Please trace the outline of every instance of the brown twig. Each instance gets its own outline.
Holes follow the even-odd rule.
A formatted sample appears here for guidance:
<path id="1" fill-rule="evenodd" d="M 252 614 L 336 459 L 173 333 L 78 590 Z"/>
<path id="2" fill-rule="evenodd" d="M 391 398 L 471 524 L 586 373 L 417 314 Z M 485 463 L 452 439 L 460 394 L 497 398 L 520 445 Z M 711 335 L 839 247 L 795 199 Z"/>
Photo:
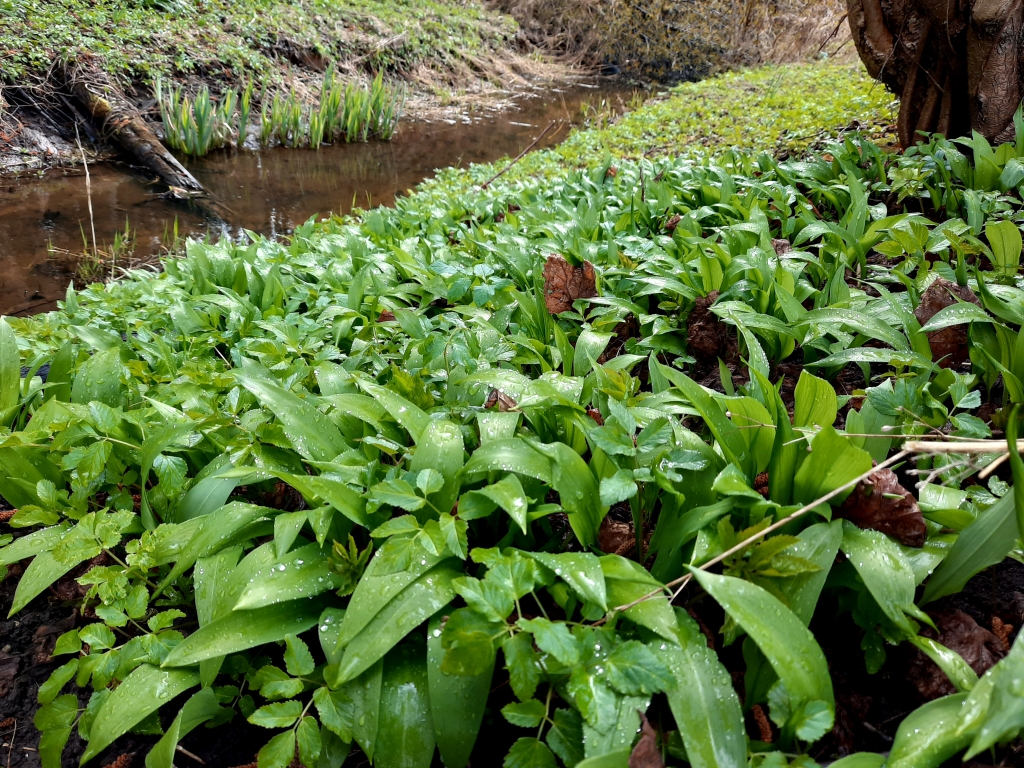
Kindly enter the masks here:
<path id="1" fill-rule="evenodd" d="M 514 159 L 504 168 L 485 182 L 482 186 L 483 189 L 487 189 L 489 185 L 509 170 L 527 154 L 533 147 L 537 145 L 546 134 L 556 125 L 558 121 L 552 121 L 537 137 L 533 142 L 529 145 Z"/>

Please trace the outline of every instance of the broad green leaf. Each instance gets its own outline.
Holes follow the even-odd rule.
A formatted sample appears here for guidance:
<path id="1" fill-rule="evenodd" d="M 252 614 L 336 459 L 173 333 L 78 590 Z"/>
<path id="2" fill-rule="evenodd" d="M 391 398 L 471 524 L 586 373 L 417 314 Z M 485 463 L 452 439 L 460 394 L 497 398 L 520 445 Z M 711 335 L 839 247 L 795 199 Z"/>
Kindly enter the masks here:
<path id="1" fill-rule="evenodd" d="M 32 722 L 38 730 L 42 731 L 39 742 L 39 755 L 43 768 L 61 768 L 63 750 L 70 736 L 72 727 L 79 712 L 77 696 L 73 694 L 66 694 L 37 709 Z"/>
<path id="2" fill-rule="evenodd" d="M 985 233 L 992 251 L 994 264 L 1002 275 L 1015 275 L 1019 268 L 1022 250 L 1022 238 L 1021 231 L 1014 222 L 1007 220 L 1002 220 L 996 222 L 990 221 L 986 224 Z"/>
<path id="3" fill-rule="evenodd" d="M 160 592 L 164 589 L 182 574 L 194 565 L 198 559 L 214 555 L 240 531 L 259 518 L 276 514 L 276 510 L 240 502 L 232 502 L 203 517 L 194 534 L 178 558 L 172 569 L 161 583 Z"/>
<path id="4" fill-rule="evenodd" d="M 306 716 L 301 719 L 296 730 L 296 738 L 300 761 L 305 766 L 316 766 L 321 753 L 322 745 L 320 726 L 314 717 Z"/>
<path id="5" fill-rule="evenodd" d="M 930 658 L 946 675 L 957 690 L 962 693 L 971 691 L 978 684 L 978 676 L 960 654 L 930 638 L 917 635 L 909 639 L 909 642 Z"/>
<path id="6" fill-rule="evenodd" d="M 274 519 L 274 541 L 276 553 L 279 559 L 283 558 L 291 548 L 302 529 L 308 520 L 307 510 L 300 510 L 295 512 L 279 513 Z"/>
<path id="7" fill-rule="evenodd" d="M 840 759 L 830 764 L 830 768 L 882 768 L 885 762 L 885 756 L 877 753 L 863 752 L 859 752 Z"/>
<path id="8" fill-rule="evenodd" d="M 809 311 L 804 314 L 797 325 L 804 325 L 813 323 L 824 325 L 835 324 L 886 343 L 895 350 L 910 351 L 910 346 L 906 337 L 881 320 L 862 311 L 831 307 Z M 795 417 L 794 422 L 795 426 L 808 426 L 797 422 Z M 813 422 L 825 427 L 826 421 Z M 827 422 L 829 426 L 833 422 Z"/>
<path id="9" fill-rule="evenodd" d="M 385 604 L 380 606 L 378 611 L 356 636 L 345 645 L 345 650 L 333 684 L 338 685 L 353 679 L 371 666 L 402 640 L 406 635 L 433 615 L 455 597 L 452 581 L 462 575 L 461 564 L 450 557 L 423 574 Z M 353 610 L 351 604 L 342 627 L 343 634 Z"/>
<path id="10" fill-rule="evenodd" d="M 356 678 L 345 685 L 342 690 L 352 701 L 353 713 L 360 713 L 354 717 L 353 728 L 353 738 L 369 759 L 373 759 L 378 741 L 383 672 L 383 660 L 376 663 Z"/>
<path id="11" fill-rule="evenodd" d="M 664 586 L 654 578 L 639 564 L 616 555 L 607 555 L 599 558 L 606 585 L 608 606 L 610 610 L 626 605 L 653 592 L 664 591 Z M 660 636 L 675 642 L 677 637 L 676 617 L 666 597 L 657 597 L 639 603 L 624 611 L 623 615 L 638 625 L 646 627 Z"/>
<path id="12" fill-rule="evenodd" d="M 928 333 L 953 326 L 976 322 L 982 322 L 989 323 L 993 322 L 993 318 L 982 309 L 974 304 L 967 302 L 961 302 L 940 309 L 922 328 L 922 332 Z"/>
<path id="13" fill-rule="evenodd" d="M 629 759 L 631 754 L 631 749 L 624 749 L 597 756 L 588 758 L 577 764 L 575 768 L 628 768 Z"/>
<path id="14" fill-rule="evenodd" d="M 292 551 L 276 562 L 256 571 L 252 581 L 239 597 L 234 607 L 235 611 L 256 609 L 264 606 L 306 598 L 339 588 L 341 584 L 341 577 L 332 569 L 326 552 L 317 544 L 313 543 Z"/>
<path id="15" fill-rule="evenodd" d="M 579 663 L 579 643 L 569 630 L 568 626 L 562 622 L 554 622 L 541 617 L 529 620 L 521 618 L 516 622 L 520 628 L 532 634 L 535 643 L 540 650 L 554 657 L 562 664 L 571 668 Z"/>
<path id="16" fill-rule="evenodd" d="M 71 342 L 65 342 L 56 353 L 51 362 L 46 382 L 47 386 L 43 397 L 65 403 L 70 402 L 71 397 L 73 373 L 75 365 L 75 354 Z"/>
<path id="17" fill-rule="evenodd" d="M 37 697 L 40 704 L 48 704 L 55 699 L 65 684 L 74 677 L 78 670 L 79 664 L 79 660 L 75 658 L 53 671 L 47 680 L 39 686 Z"/>
<path id="18" fill-rule="evenodd" d="M 364 498 L 340 479 L 324 474 L 318 476 L 306 475 L 282 474 L 278 476 L 308 498 L 318 497 L 358 525 L 369 528 L 371 524 L 366 512 L 366 503 Z"/>
<path id="19" fill-rule="evenodd" d="M 190 666 L 206 659 L 215 658 L 284 639 L 286 635 L 293 634 L 297 635 L 315 626 L 323 607 L 321 602 L 315 598 L 289 601 L 252 610 L 234 611 L 215 620 L 190 635 L 173 649 L 162 664 L 163 668 Z"/>
<path id="20" fill-rule="evenodd" d="M 591 469 L 578 453 L 569 446 L 561 442 L 548 444 L 533 443 L 534 449 L 551 460 L 551 486 L 558 492 L 561 505 L 566 511 L 571 528 L 582 546 L 588 548 L 597 544 L 597 533 L 606 510 L 602 509 L 598 483 Z"/>
<path id="21" fill-rule="evenodd" d="M 227 580 L 227 576 L 236 566 L 241 555 L 241 546 L 223 550 L 214 556 L 197 559 L 193 573 L 193 583 L 197 617 L 200 627 L 205 626 L 230 611 L 230 607 L 223 598 L 226 591 L 224 585 Z M 200 664 L 201 683 L 205 686 L 212 685 L 221 667 L 223 657 L 203 660 Z"/>
<path id="22" fill-rule="evenodd" d="M 776 586 L 785 597 L 789 607 L 805 626 L 809 626 L 820 595 L 843 539 L 843 524 L 837 520 L 830 523 L 819 523 L 808 527 L 798 534 L 799 542 L 794 544 L 788 549 L 787 553 L 804 559 L 818 566 L 818 571 L 803 573 L 776 581 Z"/>
<path id="23" fill-rule="evenodd" d="M 356 379 L 357 384 L 382 407 L 386 410 L 391 417 L 407 430 L 415 443 L 419 442 L 421 436 L 432 421 L 427 413 L 406 399 L 386 388 L 377 384 L 361 379 Z"/>
<path id="24" fill-rule="evenodd" d="M 501 713 L 508 722 L 519 727 L 530 728 L 536 728 L 544 719 L 546 710 L 544 704 L 536 699 L 531 699 L 525 702 L 513 702 L 502 707 Z"/>
<path id="25" fill-rule="evenodd" d="M 76 562 L 72 560 L 70 564 L 56 560 L 50 552 L 44 551 L 35 556 L 18 581 L 13 600 L 8 616 L 12 616 L 18 612 L 36 597 L 77 565 L 89 557 L 83 557 Z"/>
<path id="26" fill-rule="evenodd" d="M 913 570 L 897 544 L 879 531 L 861 529 L 849 521 L 843 520 L 843 538 L 841 548 L 886 616 L 909 635 L 916 634 L 905 612 L 917 613 L 914 606 L 915 582 Z"/>
<path id="27" fill-rule="evenodd" d="M 409 543 L 401 539 L 389 539 L 382 545 L 368 565 L 353 594 L 348 606 L 338 639 L 339 648 L 343 647 L 359 634 L 389 602 L 423 575 L 444 560 L 447 554 L 433 555 L 420 549 L 407 568 L 399 571 L 388 570 L 387 561 L 388 555 Z"/>
<path id="28" fill-rule="evenodd" d="M 145 526 L 149 531 L 157 527 L 157 521 L 151 509 L 148 498 L 148 484 L 151 469 L 157 457 L 169 446 L 195 429 L 196 424 L 186 420 L 180 423 L 172 423 L 157 430 L 148 436 L 142 445 L 140 456 L 140 473 L 141 515 Z"/>
<path id="29" fill-rule="evenodd" d="M 751 637 L 764 654 L 794 701 L 822 701 L 834 709 L 834 700 L 831 680 L 824 656 L 813 635 L 794 614 L 775 597 L 757 585 L 734 577 L 717 575 L 693 569 L 695 579 Z"/>
<path id="30" fill-rule="evenodd" d="M 585 328 L 579 335 L 576 342 L 573 363 L 573 376 L 583 377 L 592 371 L 594 362 L 599 358 L 607 346 L 613 335 L 612 333 L 599 333 Z"/>
<path id="31" fill-rule="evenodd" d="M 86 404 L 93 401 L 101 402 L 113 408 L 123 407 L 125 401 L 126 389 L 122 381 L 123 366 L 121 360 L 121 352 L 117 347 L 97 352 L 77 368 L 72 389 L 71 401 L 75 403 Z"/>
<path id="32" fill-rule="evenodd" d="M 230 457 L 224 454 L 214 460 L 201 471 L 194 486 L 189 489 L 179 502 L 174 511 L 169 522 L 182 522 L 210 514 L 219 509 L 225 504 L 238 483 L 238 478 L 219 476 L 220 470 L 231 468 Z"/>
<path id="33" fill-rule="evenodd" d="M 144 663 L 136 669 L 107 697 L 89 729 L 89 743 L 79 762 L 83 765 L 138 723 L 179 694 L 199 684 L 199 674 L 193 670 L 163 669 Z"/>
<path id="34" fill-rule="evenodd" d="M 518 438 L 496 439 L 482 444 L 471 456 L 462 471 L 466 478 L 476 480 L 476 476 L 492 472 L 512 472 L 537 479 L 550 486 L 552 475 L 552 468 L 550 459 L 532 448 L 528 443 Z"/>
<path id="35" fill-rule="evenodd" d="M 331 461 L 349 447 L 337 426 L 310 401 L 304 400 L 278 385 L 264 379 L 236 373 L 237 381 L 252 393 L 280 422 L 286 434 L 298 452 L 308 459 L 319 461 Z"/>
<path id="36" fill-rule="evenodd" d="M 899 726 L 886 763 L 887 768 L 936 768 L 969 745 L 972 738 L 971 734 L 959 735 L 956 726 L 968 694 L 960 693 L 933 700 L 919 707 L 908 715 Z"/>
<path id="37" fill-rule="evenodd" d="M 941 597 L 961 591 L 971 577 L 994 564 L 1001 562 L 1012 549 L 1019 535 L 1012 492 L 979 514 L 978 518 L 961 532 L 948 554 L 929 579 L 920 603 L 924 604 Z"/>
<path id="38" fill-rule="evenodd" d="M 486 485 L 482 488 L 471 493 L 486 498 L 505 511 L 520 528 L 525 535 L 527 531 L 527 525 L 528 499 L 518 477 L 514 474 L 508 474 L 496 483 Z"/>
<path id="39" fill-rule="evenodd" d="M 147 754 L 145 762 L 146 768 L 173 768 L 176 747 L 179 741 L 198 726 L 218 715 L 223 709 L 220 705 L 212 688 L 206 687 L 195 694 L 186 702 L 164 734 Z"/>
<path id="40" fill-rule="evenodd" d="M 379 737 L 373 763 L 376 768 L 429 768 L 432 762 L 435 745 L 434 727 L 432 718 L 425 649 L 421 642 L 414 645 L 404 645 L 391 651 L 384 660 L 384 669 L 380 707 Z"/>
<path id="41" fill-rule="evenodd" d="M 581 762 L 584 758 L 582 718 L 575 709 L 557 709 L 554 714 L 545 738 L 550 748 L 562 761 L 566 766 L 574 766 Z"/>
<path id="42" fill-rule="evenodd" d="M 0 414 L 6 414 L 14 409 L 18 405 L 20 397 L 21 375 L 21 364 L 17 341 L 14 333 L 4 318 L 0 317 Z"/>
<path id="43" fill-rule="evenodd" d="M 713 651 L 707 647 L 706 639 L 694 620 L 682 610 L 676 610 L 679 628 L 677 643 L 657 645 L 655 652 L 671 671 L 677 684 L 666 692 L 670 708 L 681 733 L 690 763 L 695 768 L 717 768 L 721 766 L 742 766 L 746 759 L 746 736 L 741 706 L 727 671 Z"/>
<path id="44" fill-rule="evenodd" d="M 37 530 L 16 539 L 7 546 L 0 549 L 0 565 L 8 565 L 34 556 L 42 552 L 51 550 L 68 530 L 66 523 Z"/>
<path id="45" fill-rule="evenodd" d="M 591 553 L 564 553 L 556 554 L 536 552 L 526 552 L 533 558 L 548 568 L 569 585 L 584 602 L 589 602 L 599 606 L 604 610 L 608 610 L 605 580 L 600 559 Z"/>
<path id="46" fill-rule="evenodd" d="M 606 730 L 600 730 L 585 719 L 583 726 L 584 736 L 584 752 L 587 757 L 604 756 L 629 747 L 633 742 L 640 728 L 640 712 L 645 712 L 650 705 L 650 697 L 623 696 L 615 698 L 610 719 L 612 725 Z"/>
<path id="47" fill-rule="evenodd" d="M 810 503 L 839 488 L 872 469 L 872 460 L 869 454 L 856 446 L 847 438 L 841 435 L 831 426 L 824 426 L 811 441 L 811 453 L 802 463 L 794 479 L 793 500 L 805 504 Z M 828 503 L 839 504 L 849 492 L 844 491 Z"/>
<path id="48" fill-rule="evenodd" d="M 433 617 L 428 627 L 427 644 L 427 672 L 429 696 L 436 742 L 446 768 L 465 768 L 479 732 L 490 691 L 494 665 L 494 655 L 485 670 L 478 675 L 470 676 L 445 674 L 441 669 L 445 653 L 441 640 L 442 612 Z"/>
<path id="49" fill-rule="evenodd" d="M 461 431 L 458 426 L 449 421 L 431 421 L 422 432 L 413 455 L 410 470 L 418 472 L 428 468 L 437 471 L 444 480 L 444 486 L 439 490 L 427 495 L 427 500 L 439 514 L 451 513 L 458 495 L 461 478 L 459 473 L 464 463 L 464 445 Z"/>
<path id="50" fill-rule="evenodd" d="M 836 393 L 831 384 L 802 370 L 795 391 L 795 405 L 793 421 L 794 426 L 800 428 L 808 428 L 832 426 L 836 418 L 838 409 Z"/>

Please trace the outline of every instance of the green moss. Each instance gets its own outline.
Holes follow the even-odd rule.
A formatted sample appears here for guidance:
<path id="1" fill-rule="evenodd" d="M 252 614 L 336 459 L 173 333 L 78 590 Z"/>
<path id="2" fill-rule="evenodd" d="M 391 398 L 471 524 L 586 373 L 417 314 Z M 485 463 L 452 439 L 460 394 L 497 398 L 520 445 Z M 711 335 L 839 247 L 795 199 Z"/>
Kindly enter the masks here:
<path id="1" fill-rule="evenodd" d="M 312 51 L 324 57 L 345 60 L 360 58 L 367 69 L 405 70 L 427 61 L 438 67 L 466 57 L 499 49 L 517 30 L 510 18 L 484 10 L 478 3 L 443 0 L 213 0 L 0 0 L 0 80 L 14 84 L 31 72 L 45 71 L 54 60 L 90 54 L 110 73 L 125 80 L 152 81 L 156 75 L 195 74 L 233 79 L 272 72 L 275 58 L 287 57 L 288 49 Z"/>

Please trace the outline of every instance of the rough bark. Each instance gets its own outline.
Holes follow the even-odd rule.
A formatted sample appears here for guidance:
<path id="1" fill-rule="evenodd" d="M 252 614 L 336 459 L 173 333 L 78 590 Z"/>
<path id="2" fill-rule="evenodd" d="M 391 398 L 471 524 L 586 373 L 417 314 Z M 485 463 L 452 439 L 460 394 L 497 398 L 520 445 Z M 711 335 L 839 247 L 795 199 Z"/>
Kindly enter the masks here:
<path id="1" fill-rule="evenodd" d="M 898 127 L 900 143 L 906 147 L 916 142 L 919 132 L 938 132 L 950 136 L 967 135 L 973 128 L 995 143 L 1012 139 L 1014 130 L 1012 118 L 1024 92 L 1022 79 L 1024 52 L 1024 0 L 847 0 L 852 36 L 869 73 L 901 97 Z"/>
<path id="2" fill-rule="evenodd" d="M 157 175 L 162 182 L 172 188 L 189 193 L 199 193 L 204 190 L 199 183 L 162 144 L 142 117 L 122 98 L 103 73 L 96 69 L 79 66 L 65 70 L 64 77 L 68 89 L 100 129 L 128 156 L 139 164 Z"/>

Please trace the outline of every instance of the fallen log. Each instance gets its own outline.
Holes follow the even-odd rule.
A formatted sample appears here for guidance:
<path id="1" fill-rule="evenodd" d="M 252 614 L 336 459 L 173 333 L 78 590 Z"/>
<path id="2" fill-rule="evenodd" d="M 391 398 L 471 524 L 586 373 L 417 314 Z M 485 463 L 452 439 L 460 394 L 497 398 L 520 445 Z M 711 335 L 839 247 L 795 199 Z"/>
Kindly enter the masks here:
<path id="1" fill-rule="evenodd" d="M 79 64 L 64 71 L 64 78 L 66 87 L 106 136 L 111 140 L 130 158 L 156 175 L 167 187 L 193 194 L 203 193 L 203 187 L 162 144 L 145 121 L 112 84 L 102 71 Z"/>

